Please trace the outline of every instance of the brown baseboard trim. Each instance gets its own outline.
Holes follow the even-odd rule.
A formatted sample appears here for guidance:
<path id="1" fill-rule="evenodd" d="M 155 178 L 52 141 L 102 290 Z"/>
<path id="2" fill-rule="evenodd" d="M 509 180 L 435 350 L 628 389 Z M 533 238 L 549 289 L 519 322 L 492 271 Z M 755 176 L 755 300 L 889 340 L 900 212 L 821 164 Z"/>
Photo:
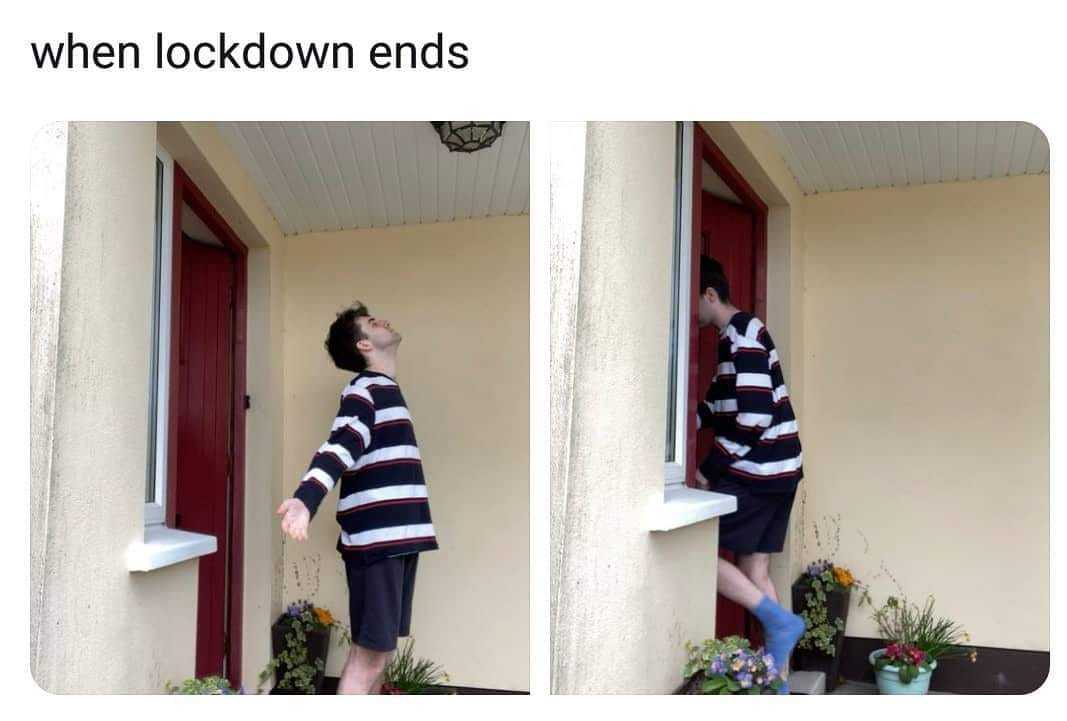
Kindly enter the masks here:
<path id="1" fill-rule="evenodd" d="M 978 647 L 977 661 L 973 664 L 965 658 L 953 658 L 941 661 L 932 678 L 930 690 L 964 694 L 1026 694 L 1037 690 L 1045 681 L 1049 673 L 1050 657 L 1048 652 L 986 647 Z M 845 637 L 841 663 L 841 675 L 849 680 L 874 683 L 873 670 L 868 660 L 869 653 L 886 645 L 881 640 L 857 637 Z"/>
<path id="2" fill-rule="evenodd" d="M 441 695 L 451 694 L 464 695 L 529 695 L 530 692 L 458 686 L 432 686 L 427 693 Z M 336 694 L 339 681 L 338 677 L 331 677 L 327 676 L 323 680 L 322 694 Z"/>

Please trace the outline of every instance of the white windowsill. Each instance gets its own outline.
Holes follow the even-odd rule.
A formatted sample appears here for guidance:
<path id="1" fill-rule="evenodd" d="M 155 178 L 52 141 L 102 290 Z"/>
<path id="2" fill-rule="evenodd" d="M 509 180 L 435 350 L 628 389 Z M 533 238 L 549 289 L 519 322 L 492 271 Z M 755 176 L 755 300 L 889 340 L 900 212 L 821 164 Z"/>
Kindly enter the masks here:
<path id="1" fill-rule="evenodd" d="M 737 508 L 737 501 L 735 496 L 715 492 L 689 488 L 679 484 L 667 486 L 661 503 L 656 504 L 652 510 L 649 531 L 669 531 L 698 523 L 734 512 Z"/>
<path id="2" fill-rule="evenodd" d="M 159 525 L 145 526 L 143 541 L 131 544 L 127 551 L 127 567 L 130 572 L 143 572 L 150 571 L 216 552 L 217 548 L 217 540 L 215 536 L 178 530 Z"/>

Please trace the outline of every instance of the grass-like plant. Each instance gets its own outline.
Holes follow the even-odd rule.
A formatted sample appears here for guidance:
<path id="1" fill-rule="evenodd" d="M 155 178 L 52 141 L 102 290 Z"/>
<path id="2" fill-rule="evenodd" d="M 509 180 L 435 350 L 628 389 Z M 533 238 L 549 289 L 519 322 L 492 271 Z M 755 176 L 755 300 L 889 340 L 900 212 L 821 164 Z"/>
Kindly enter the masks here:
<path id="1" fill-rule="evenodd" d="M 417 694 L 424 692 L 429 687 L 449 681 L 449 677 L 440 666 L 428 659 L 414 657 L 414 638 L 409 638 L 385 668 L 383 682 L 383 692 L 388 693 Z"/>
<path id="2" fill-rule="evenodd" d="M 929 595 L 924 606 L 920 607 L 904 598 L 889 597 L 884 605 L 874 612 L 873 616 L 883 640 L 916 647 L 932 660 L 963 656 L 968 656 L 973 663 L 978 655 L 975 648 L 963 644 L 970 641 L 970 636 L 959 624 L 947 618 L 936 616 L 934 612 L 934 597 Z"/>

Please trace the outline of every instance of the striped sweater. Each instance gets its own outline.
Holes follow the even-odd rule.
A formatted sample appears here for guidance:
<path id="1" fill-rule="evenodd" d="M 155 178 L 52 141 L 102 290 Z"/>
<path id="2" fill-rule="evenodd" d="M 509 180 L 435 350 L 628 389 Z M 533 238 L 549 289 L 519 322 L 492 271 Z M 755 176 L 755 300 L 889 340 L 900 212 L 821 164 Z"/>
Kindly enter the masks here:
<path id="1" fill-rule="evenodd" d="M 750 486 L 754 491 L 787 492 L 793 491 L 803 476 L 802 454 L 797 425 L 779 359 L 771 336 L 761 321 L 749 313 L 737 312 L 720 332 L 717 372 L 704 402 L 698 405 L 698 428 L 712 428 L 716 437 L 710 454 L 700 465 L 700 472 L 713 484 L 723 475 Z"/>
<path id="2" fill-rule="evenodd" d="M 383 558 L 437 549 L 437 543 L 429 509 L 428 496 L 410 414 L 397 382 L 385 374 L 363 370 L 342 391 L 340 406 L 328 439 L 318 450 L 294 495 L 306 505 L 313 517 L 324 497 L 340 481 L 337 519 L 341 529 L 337 549 L 345 557 L 357 558 L 368 564 Z"/>

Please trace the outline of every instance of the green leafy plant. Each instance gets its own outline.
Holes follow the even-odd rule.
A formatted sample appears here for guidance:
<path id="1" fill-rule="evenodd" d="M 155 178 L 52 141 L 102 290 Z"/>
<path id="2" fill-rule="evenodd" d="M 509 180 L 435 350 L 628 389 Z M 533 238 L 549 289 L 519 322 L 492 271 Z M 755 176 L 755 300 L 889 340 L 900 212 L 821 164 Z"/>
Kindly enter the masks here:
<path id="1" fill-rule="evenodd" d="M 805 621 L 807 629 L 797 644 L 800 649 L 817 650 L 829 656 L 836 655 L 836 640 L 839 634 L 844 633 L 845 625 L 842 618 L 830 618 L 827 602 L 829 593 L 839 590 L 846 590 L 856 586 L 860 591 L 859 605 L 871 603 L 867 587 L 856 579 L 848 569 L 842 566 L 837 566 L 826 560 L 822 559 L 809 565 L 801 582 L 807 583 L 808 589 L 804 595 L 804 608 L 799 612 Z"/>
<path id="2" fill-rule="evenodd" d="M 703 641 L 699 646 L 686 642 L 687 660 L 683 673 L 686 679 L 693 682 L 698 693 L 716 695 L 746 694 L 753 695 L 776 693 L 782 684 L 782 678 L 771 657 L 761 649 L 753 651 L 748 640 L 738 636 L 732 636 L 722 639 L 710 639 Z"/>
<path id="3" fill-rule="evenodd" d="M 977 660 L 977 649 L 964 644 L 970 641 L 970 636 L 959 624 L 946 618 L 934 614 L 934 596 L 929 596 L 922 608 L 904 598 L 891 597 L 871 615 L 878 626 L 881 638 L 887 642 L 915 647 L 931 660 L 967 656 L 972 663 Z"/>
<path id="4" fill-rule="evenodd" d="M 321 658 L 310 659 L 308 637 L 313 631 L 335 628 L 339 629 L 338 645 L 351 644 L 351 636 L 346 627 L 334 619 L 327 609 L 317 607 L 308 601 L 298 601 L 290 605 L 279 621 L 285 625 L 284 647 L 281 652 L 270 660 L 259 676 L 260 687 L 277 673 L 277 689 L 293 690 L 309 694 L 315 693 L 315 679 L 318 673 L 324 671 L 324 662 Z"/>
<path id="5" fill-rule="evenodd" d="M 449 677 L 441 667 L 428 659 L 414 657 L 414 639 L 410 637 L 386 667 L 383 676 L 382 692 L 388 694 L 418 694 L 433 686 L 449 682 Z"/>
<path id="6" fill-rule="evenodd" d="M 683 670 L 683 677 L 687 679 L 697 672 L 705 670 L 709 666 L 713 659 L 724 653 L 729 653 L 739 649 L 748 650 L 752 647 L 747 639 L 735 635 L 719 639 L 706 639 L 698 646 L 687 640 L 685 645 L 687 660 Z"/>
<path id="7" fill-rule="evenodd" d="M 165 687 L 166 693 L 184 695 L 225 695 L 236 694 L 240 692 L 231 688 L 228 680 L 219 676 L 210 676 L 208 677 L 187 679 L 177 686 L 168 681 Z"/>

